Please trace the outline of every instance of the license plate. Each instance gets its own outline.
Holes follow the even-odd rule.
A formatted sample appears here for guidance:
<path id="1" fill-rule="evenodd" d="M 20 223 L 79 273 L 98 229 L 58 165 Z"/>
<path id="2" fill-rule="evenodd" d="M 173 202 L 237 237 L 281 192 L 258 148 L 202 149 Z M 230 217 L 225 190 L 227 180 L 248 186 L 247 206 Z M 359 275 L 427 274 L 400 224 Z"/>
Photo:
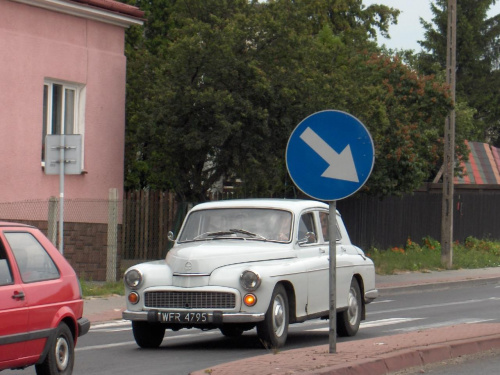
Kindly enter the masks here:
<path id="1" fill-rule="evenodd" d="M 209 317 L 208 313 L 204 312 L 158 312 L 158 317 L 160 322 L 167 323 L 190 324 L 198 324 L 209 323 Z"/>

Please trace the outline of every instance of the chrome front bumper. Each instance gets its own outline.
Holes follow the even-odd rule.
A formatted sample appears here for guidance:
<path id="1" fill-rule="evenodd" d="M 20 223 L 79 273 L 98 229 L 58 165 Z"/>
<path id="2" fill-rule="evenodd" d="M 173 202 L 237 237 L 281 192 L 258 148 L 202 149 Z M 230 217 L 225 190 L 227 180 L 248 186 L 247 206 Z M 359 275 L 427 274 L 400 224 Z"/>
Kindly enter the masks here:
<path id="1" fill-rule="evenodd" d="M 208 323 L 216 324 L 229 323 L 256 323 L 264 320 L 266 314 L 262 313 L 226 313 L 219 311 L 215 311 L 213 312 L 208 312 Z M 128 310 L 124 310 L 122 314 L 123 320 L 140 321 L 147 321 L 152 323 L 157 322 L 161 322 L 160 314 L 163 313 L 158 310 L 141 311 L 137 312 Z"/>

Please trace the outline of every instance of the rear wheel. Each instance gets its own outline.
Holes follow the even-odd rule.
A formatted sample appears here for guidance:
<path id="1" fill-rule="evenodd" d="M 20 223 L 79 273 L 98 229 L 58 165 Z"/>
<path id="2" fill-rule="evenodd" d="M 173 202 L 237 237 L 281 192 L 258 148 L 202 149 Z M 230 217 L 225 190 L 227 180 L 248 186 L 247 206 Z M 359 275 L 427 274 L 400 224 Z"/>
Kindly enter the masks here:
<path id="1" fill-rule="evenodd" d="M 163 325 L 156 323 L 150 323 L 142 321 L 132 321 L 132 327 L 134 338 L 138 346 L 142 348 L 158 348 L 161 344 L 163 340 L 165 332 L 165 328 Z"/>
<path id="2" fill-rule="evenodd" d="M 353 277 L 350 287 L 348 297 L 348 305 L 346 310 L 338 313 L 337 316 L 337 329 L 339 336 L 344 337 L 349 336 L 353 336 L 357 333 L 361 321 L 362 309 L 363 308 L 362 304 L 360 288 L 357 280 Z"/>
<path id="3" fill-rule="evenodd" d="M 35 366 L 36 372 L 39 375 L 68 375 L 72 374 L 74 363 L 74 339 L 70 329 L 65 323 L 61 322 L 57 328 L 56 333 L 51 339 L 49 350 L 46 357 L 42 363 Z"/>
<path id="4" fill-rule="evenodd" d="M 274 289 L 269 307 L 265 315 L 265 319 L 257 325 L 257 333 L 259 338 L 265 347 L 270 348 L 278 348 L 283 346 L 286 341 L 288 332 L 289 316 L 289 309 L 288 298 L 284 287 L 280 283 Z"/>

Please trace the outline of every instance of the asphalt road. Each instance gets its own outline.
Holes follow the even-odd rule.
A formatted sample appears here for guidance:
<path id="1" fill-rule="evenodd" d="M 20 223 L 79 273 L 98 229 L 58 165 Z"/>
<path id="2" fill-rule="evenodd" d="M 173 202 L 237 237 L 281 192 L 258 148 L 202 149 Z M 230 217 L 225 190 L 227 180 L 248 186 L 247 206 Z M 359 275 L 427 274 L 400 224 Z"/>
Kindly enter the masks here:
<path id="1" fill-rule="evenodd" d="M 254 330 L 234 339 L 228 339 L 217 331 L 183 330 L 176 332 L 167 331 L 163 344 L 159 349 L 151 350 L 139 349 L 135 343 L 131 331 L 129 322 L 118 321 L 112 323 L 95 325 L 87 335 L 82 337 L 77 345 L 74 375 L 86 375 L 93 374 L 118 375 L 138 373 L 152 375 L 158 374 L 167 375 L 187 374 L 193 371 L 210 367 L 218 364 L 268 353 L 262 348 Z M 448 326 L 458 324 L 471 324 L 483 322 L 500 322 L 500 286 L 492 284 L 484 285 L 463 285 L 459 287 L 439 290 L 414 290 L 409 293 L 389 294 L 383 295 L 373 303 L 368 305 L 367 320 L 363 322 L 357 336 L 347 339 L 339 338 L 338 342 L 378 337 L 383 341 L 383 336 L 431 328 Z M 328 344 L 328 321 L 316 320 L 291 326 L 287 344 L 283 350 Z M 35 374 L 34 368 L 29 368 L 23 371 L 4 371 L 2 375 L 12 374 L 23 375 Z M 469 373 L 479 374 L 475 369 Z"/>

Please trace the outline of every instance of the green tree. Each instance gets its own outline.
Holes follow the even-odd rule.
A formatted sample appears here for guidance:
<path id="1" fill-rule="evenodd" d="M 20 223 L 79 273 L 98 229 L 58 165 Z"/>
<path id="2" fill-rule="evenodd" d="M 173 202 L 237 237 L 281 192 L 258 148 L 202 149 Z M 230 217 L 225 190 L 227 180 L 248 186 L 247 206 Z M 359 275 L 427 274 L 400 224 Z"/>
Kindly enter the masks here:
<path id="1" fill-rule="evenodd" d="M 500 100 L 500 71 L 497 66 L 500 59 L 500 14 L 488 19 L 487 11 L 497 0 L 457 0 L 457 57 L 456 86 L 457 102 L 464 101 L 475 110 L 474 119 L 474 127 L 477 131 L 469 131 L 470 140 L 489 141 L 500 146 L 500 108 L 498 104 Z M 448 13 L 447 0 L 437 0 L 430 5 L 434 16 L 431 22 L 420 20 L 425 30 L 425 40 L 419 42 L 425 51 L 419 57 L 418 67 L 427 74 L 437 74 L 446 68 L 447 25 Z"/>
<path id="2" fill-rule="evenodd" d="M 163 0 L 151 2 L 137 2 L 146 13 L 147 21 L 145 28 L 131 28 L 127 34 L 128 81 L 127 89 L 126 188 L 174 189 L 182 200 L 206 200 L 206 192 L 222 179 L 239 178 L 246 195 L 281 196 L 293 194 L 284 164 L 284 155 L 289 134 L 301 120 L 318 110 L 337 109 L 352 113 L 367 125 L 375 141 L 376 159 L 375 168 L 365 190 L 373 194 L 384 195 L 411 191 L 428 178 L 440 157 L 439 141 L 444 117 L 450 106 L 445 86 L 433 77 L 418 74 L 400 61 L 381 55 L 373 40 L 375 28 L 387 32 L 389 22 L 394 22 L 399 11 L 380 5 L 364 8 L 360 0 L 281 0 L 262 2 L 242 0 Z"/>

